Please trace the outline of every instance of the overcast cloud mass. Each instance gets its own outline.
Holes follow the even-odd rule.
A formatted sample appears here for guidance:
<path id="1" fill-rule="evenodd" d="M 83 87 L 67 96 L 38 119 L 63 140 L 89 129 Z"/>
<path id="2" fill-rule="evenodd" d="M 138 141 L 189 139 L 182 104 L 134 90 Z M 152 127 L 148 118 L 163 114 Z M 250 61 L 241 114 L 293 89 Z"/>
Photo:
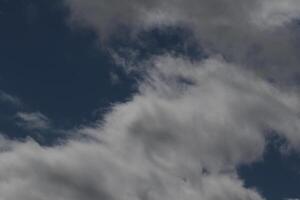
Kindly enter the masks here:
<path id="1" fill-rule="evenodd" d="M 197 43 L 202 46 L 208 56 L 201 60 L 194 60 L 186 56 L 176 56 L 170 52 L 133 63 L 130 56 L 123 62 L 116 60 L 125 69 L 132 69 L 143 76 L 138 82 L 137 91 L 128 101 L 110 106 L 111 110 L 102 119 L 91 125 L 82 126 L 70 130 L 75 136 L 59 144 L 49 147 L 42 146 L 32 139 L 21 142 L 4 138 L 0 138 L 0 199 L 7 200 L 183 200 L 262 200 L 266 198 L 255 188 L 246 187 L 244 181 L 238 174 L 238 166 L 249 165 L 262 160 L 270 137 L 276 135 L 285 140 L 284 146 L 278 146 L 286 151 L 300 153 L 300 106 L 299 85 L 291 84 L 299 78 L 299 29 L 297 25 L 300 14 L 300 1 L 295 0 L 145 0 L 65 0 L 65 4 L 70 10 L 68 21 L 73 28 L 88 27 L 97 33 L 100 43 L 119 33 L 118 29 L 127 26 L 134 36 L 141 31 L 168 26 L 179 26 L 192 32 Z M 51 129 L 50 119 L 39 112 L 34 113 L 18 113 L 19 125 L 29 129 Z M 18 103 L 17 99 L 0 92 L 0 100 Z"/>

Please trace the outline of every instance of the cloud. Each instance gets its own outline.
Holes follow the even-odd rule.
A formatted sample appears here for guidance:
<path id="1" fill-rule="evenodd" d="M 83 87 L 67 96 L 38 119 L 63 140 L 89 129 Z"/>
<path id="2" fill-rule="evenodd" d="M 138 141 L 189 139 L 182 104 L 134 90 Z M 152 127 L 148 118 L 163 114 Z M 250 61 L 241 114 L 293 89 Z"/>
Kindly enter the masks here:
<path id="1" fill-rule="evenodd" d="M 151 1 L 147 0 L 140 1 L 136 0 L 132 0 L 125 3 L 119 0 L 113 0 L 109 2 L 105 2 L 102 0 L 65 0 L 66 4 L 70 7 L 72 19 L 78 22 L 93 26 L 101 33 L 108 32 L 120 25 L 124 25 L 137 26 L 134 28 L 142 28 L 147 26 L 182 22 L 187 23 L 194 23 L 199 26 L 224 27 L 235 27 L 249 25 L 253 25 L 250 29 L 254 26 L 260 26 L 263 28 L 280 26 L 293 20 L 298 18 L 300 14 L 299 3 L 297 0 L 289 0 L 285 1 L 277 0 L 264 0 L 260 1 L 256 0 L 251 1 L 241 0 L 231 0 L 233 1 L 217 0 L 208 1 L 204 0 L 189 0 L 185 1 L 167 0 L 162 1 L 156 0 Z"/>
<path id="2" fill-rule="evenodd" d="M 29 113 L 22 112 L 18 112 L 16 115 L 16 117 L 18 121 L 18 125 L 28 130 L 41 130 L 50 128 L 50 120 L 46 116 L 39 112 Z"/>
<path id="3" fill-rule="evenodd" d="M 161 1 L 157 0 L 131 0 L 126 2 L 118 0 L 105 1 L 99 0 L 65 0 L 66 5 L 70 8 L 70 18 L 73 23 L 93 28 L 102 39 L 118 33 L 117 29 L 125 26 L 136 32 L 166 25 L 178 26 L 191 30 L 210 57 L 201 61 L 191 61 L 186 58 L 175 58 L 169 55 L 159 56 L 138 64 L 137 68 L 146 73 L 146 77 L 138 83 L 138 92 L 127 102 L 114 105 L 101 121 L 89 126 L 71 130 L 77 137 L 51 147 L 44 147 L 31 140 L 21 142 L 0 138 L 0 199 L 9 200 L 21 199 L 26 200 L 68 200 L 95 199 L 112 200 L 116 199 L 145 200 L 199 200 L 263 200 L 262 195 L 254 188 L 246 188 L 244 182 L 238 175 L 237 168 L 263 159 L 266 143 L 270 134 L 276 134 L 285 139 L 288 148 L 300 152 L 300 101 L 298 93 L 287 87 L 281 88 L 265 80 L 267 76 L 275 76 L 277 81 L 296 74 L 299 61 L 297 47 L 294 42 L 296 30 L 293 24 L 300 14 L 300 3 L 296 0 L 255 0 L 251 1 L 243 0 L 188 0 L 184 1 L 170 0 Z M 40 112 L 30 113 L 19 112 L 16 117 L 20 126 L 30 131 L 52 129 L 50 120 Z M 12 96 L 0 93 L 1 101 L 16 102 Z M 131 62 L 120 57 L 119 61 L 126 65 Z M 263 72 L 261 77 L 258 72 Z"/>
<path id="4" fill-rule="evenodd" d="M 20 99 L 5 92 L 0 90 L 0 101 L 2 102 L 12 104 L 10 105 L 20 106 L 22 103 Z"/>
<path id="5" fill-rule="evenodd" d="M 0 154 L 0 198 L 6 200 L 22 199 L 27 200 L 46 200 L 54 199 L 61 200 L 102 199 L 106 200 L 119 199 L 180 200 L 184 199 L 223 200 L 261 200 L 265 199 L 254 189 L 246 188 L 242 180 L 238 177 L 236 169 L 240 164 L 249 164 L 262 158 L 269 129 L 276 130 L 277 133 L 286 138 L 289 145 L 296 150 L 300 150 L 299 119 L 299 96 L 291 91 L 282 91 L 256 76 L 252 73 L 216 57 L 199 62 L 191 62 L 187 59 L 165 56 L 154 58 L 143 66 L 148 75 L 139 85 L 139 91 L 128 102 L 115 105 L 102 121 L 97 122 L 93 126 L 83 127 L 74 131 L 81 134 L 83 138 L 71 139 L 62 144 L 52 147 L 43 147 L 30 140 L 23 143 L 2 139 L 0 144 L 6 147 Z M 36 121 L 35 115 L 22 114 L 23 118 L 29 121 Z"/>
<path id="6" fill-rule="evenodd" d="M 64 0 L 65 4 L 70 8 L 70 20 L 74 24 L 81 26 L 93 28 L 99 35 L 102 40 L 108 39 L 111 35 L 117 35 L 120 28 L 127 27 L 134 33 L 155 27 L 172 26 L 179 26 L 191 30 L 199 40 L 198 41 L 208 54 L 221 54 L 237 63 L 246 63 L 255 70 L 271 78 L 281 82 L 282 80 L 289 81 L 296 77 L 295 73 L 299 74 L 299 65 L 300 61 L 297 53 L 299 50 L 299 29 L 295 23 L 300 15 L 300 2 L 297 0 L 233 0 L 229 1 L 225 0 L 186 0 L 182 1 L 178 0 L 131 0 L 126 2 L 119 0 L 112 0 L 108 2 L 101 0 Z"/>

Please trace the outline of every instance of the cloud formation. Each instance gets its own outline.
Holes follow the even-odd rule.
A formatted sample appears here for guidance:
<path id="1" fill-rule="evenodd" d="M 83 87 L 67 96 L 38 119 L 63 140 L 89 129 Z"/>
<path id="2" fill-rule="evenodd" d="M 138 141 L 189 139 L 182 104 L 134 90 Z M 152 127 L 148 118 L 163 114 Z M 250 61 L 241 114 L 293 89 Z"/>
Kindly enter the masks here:
<path id="1" fill-rule="evenodd" d="M 131 0 L 126 2 L 119 0 L 104 1 L 102 0 L 65 0 L 66 5 L 70 8 L 70 17 L 71 21 L 80 26 L 91 27 L 99 34 L 100 38 L 107 38 L 114 34 L 118 34 L 118 28 L 127 27 L 133 32 L 137 32 L 154 27 L 173 26 L 179 26 L 191 30 L 199 40 L 198 41 L 208 54 L 221 54 L 235 62 L 249 64 L 248 67 L 252 67 L 261 72 L 266 76 L 282 80 L 290 80 L 294 78 L 295 73 L 299 74 L 299 65 L 300 61 L 297 53 L 299 50 L 299 28 L 295 25 L 300 15 L 300 2 L 297 0 L 229 0 L 162 0 Z"/>
<path id="2" fill-rule="evenodd" d="M 119 0 L 114 0 L 107 2 L 100 0 L 64 0 L 69 7 L 70 5 L 71 13 L 73 19 L 92 26 L 97 29 L 100 33 L 109 32 L 113 26 L 117 26 L 123 24 L 133 26 L 138 26 L 134 28 L 142 28 L 151 25 L 158 25 L 173 22 L 194 23 L 200 28 L 217 28 L 237 28 L 252 25 L 247 29 L 250 30 L 255 26 L 262 28 L 281 26 L 299 17 L 300 13 L 299 4 L 298 0 L 289 0 L 285 1 L 277 0 L 255 0 L 251 1 L 241 0 L 234 0 L 230 1 L 220 0 L 214 0 L 210 1 L 202 0 L 189 0 L 185 1 L 175 0 L 166 0 L 162 1 L 156 0 L 152 1 L 148 0 L 130 0 L 125 3 Z"/>
<path id="3" fill-rule="evenodd" d="M 130 0 L 125 2 L 120 0 L 64 0 L 69 9 L 71 21 L 82 26 L 92 27 L 102 39 L 106 39 L 112 34 L 118 34 L 118 28 L 125 26 L 135 33 L 155 27 L 176 26 L 192 31 L 209 57 L 201 61 L 192 61 L 187 58 L 175 57 L 167 55 L 152 57 L 148 61 L 138 62 L 123 61 L 124 65 L 135 63 L 141 66 L 133 66 L 147 75 L 138 84 L 138 92 L 127 102 L 113 105 L 111 111 L 105 115 L 103 120 L 97 122 L 93 125 L 71 130 L 77 136 L 55 146 L 45 147 L 32 140 L 21 142 L 0 138 L 0 200 L 83 200 L 124 200 L 261 200 L 265 198 L 254 188 L 246 188 L 236 169 L 241 165 L 247 165 L 262 159 L 269 136 L 276 134 L 284 139 L 288 148 L 300 152 L 300 98 L 293 88 L 287 87 L 283 89 L 267 80 L 271 76 L 275 82 L 288 79 L 293 80 L 298 71 L 299 59 L 297 54 L 298 30 L 294 23 L 300 16 L 300 2 L 296 0 L 184 0 Z M 30 113 L 18 112 L 17 117 L 20 126 L 30 131 L 48 129 L 52 129 L 49 118 L 40 113 Z M 0 100 L 13 103 L 17 102 L 16 98 L 0 92 Z"/>
<path id="4" fill-rule="evenodd" d="M 206 200 L 261 200 L 265 199 L 254 189 L 245 188 L 243 181 L 238 177 L 236 169 L 240 164 L 249 164 L 262 158 L 269 130 L 275 131 L 287 140 L 288 145 L 295 150 L 300 150 L 299 96 L 290 91 L 282 91 L 254 74 L 239 67 L 228 63 L 221 58 L 215 57 L 199 62 L 192 62 L 186 59 L 163 56 L 154 58 L 143 66 L 148 75 L 139 85 L 139 91 L 128 102 L 115 105 L 105 118 L 92 126 L 84 127 L 74 131 L 85 137 L 70 140 L 63 144 L 52 147 L 43 147 L 31 140 L 23 143 L 1 139 L 0 168 L 0 198 L 6 200 L 48 200 L 52 199 L 63 200 L 101 199 L 108 200 L 128 199 L 145 200 L 201 199 Z"/>
<path id="5" fill-rule="evenodd" d="M 28 130 L 41 130 L 50 128 L 50 121 L 47 116 L 46 116 L 39 112 L 31 113 L 19 112 L 16 114 L 17 124 L 20 126 Z"/>
<path id="6" fill-rule="evenodd" d="M 14 106 L 20 106 L 22 103 L 19 98 L 16 97 L 5 92 L 0 90 L 0 102 L 7 103 L 8 103 Z"/>

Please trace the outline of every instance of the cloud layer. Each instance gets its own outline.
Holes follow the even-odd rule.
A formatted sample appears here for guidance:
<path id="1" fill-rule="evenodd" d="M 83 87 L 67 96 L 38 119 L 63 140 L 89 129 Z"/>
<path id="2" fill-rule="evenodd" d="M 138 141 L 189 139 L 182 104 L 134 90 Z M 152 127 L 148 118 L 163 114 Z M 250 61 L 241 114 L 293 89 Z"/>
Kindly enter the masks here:
<path id="1" fill-rule="evenodd" d="M 299 119 L 299 97 L 290 91 L 283 92 L 253 74 L 218 57 L 211 58 L 198 62 L 192 62 L 186 59 L 167 56 L 157 57 L 142 65 L 149 75 L 139 84 L 139 92 L 128 102 L 113 106 L 112 111 L 106 115 L 105 119 L 91 126 L 73 130 L 82 136 L 53 147 L 42 147 L 33 141 L 28 141 L 23 143 L 2 139 L 0 158 L 0 198 L 6 200 L 46 200 L 55 199 L 60 200 L 105 199 L 109 200 L 126 199 L 172 200 L 176 199 L 231 200 L 263 200 L 262 196 L 254 189 L 245 188 L 243 182 L 237 175 L 236 168 L 241 164 L 249 164 L 262 158 L 268 135 L 270 130 L 275 131 L 287 140 L 288 145 L 295 150 L 300 150 Z"/>

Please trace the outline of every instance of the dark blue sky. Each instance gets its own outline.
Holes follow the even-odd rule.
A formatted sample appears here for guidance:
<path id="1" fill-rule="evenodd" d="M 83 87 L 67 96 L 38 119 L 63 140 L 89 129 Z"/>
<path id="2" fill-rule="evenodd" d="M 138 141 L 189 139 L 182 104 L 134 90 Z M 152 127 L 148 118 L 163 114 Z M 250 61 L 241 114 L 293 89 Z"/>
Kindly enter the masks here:
<path id="1" fill-rule="evenodd" d="M 22 101 L 22 105 L 16 106 L 1 102 L 0 107 L 0 131 L 13 138 L 23 138 L 27 136 L 36 137 L 35 133 L 22 129 L 15 124 L 15 113 L 20 112 L 41 112 L 50 118 L 55 127 L 63 129 L 90 122 L 100 118 L 109 108 L 112 103 L 126 101 L 135 92 L 135 82 L 138 77 L 128 76 L 120 67 L 115 65 L 108 53 L 108 47 L 117 50 L 124 48 L 138 49 L 138 60 L 154 54 L 160 54 L 167 50 L 172 50 L 179 54 L 183 54 L 196 59 L 203 56 L 199 48 L 191 44 L 183 49 L 183 42 L 189 33 L 177 28 L 167 27 L 160 30 L 155 29 L 148 32 L 141 33 L 139 37 L 144 41 L 144 46 L 125 37 L 112 39 L 109 44 L 101 45 L 97 39 L 97 35 L 90 30 L 71 27 L 66 23 L 68 10 L 62 6 L 60 0 L 0 0 L 0 90 L 17 97 Z M 296 197 L 300 195 L 300 176 L 299 171 L 300 159 L 296 154 L 283 158 L 279 154 L 271 145 L 264 161 L 249 167 L 242 167 L 240 171 L 245 180 L 247 185 L 251 187 L 256 186 L 269 200 L 281 200 L 287 197 Z M 43 141 L 64 136 L 45 131 Z M 117 74 L 119 80 L 116 84 L 111 80 L 112 74 Z"/>
<path id="2" fill-rule="evenodd" d="M 266 153 L 263 160 L 249 166 L 242 166 L 240 169 L 240 174 L 245 180 L 246 185 L 249 187 L 255 187 L 268 199 L 278 200 L 288 198 L 286 197 L 294 198 L 298 197 L 300 192 L 299 190 L 300 182 L 300 170 L 299 172 L 300 159 L 299 154 L 294 152 L 288 155 L 282 156 L 282 154 L 278 148 L 284 141 L 277 137 L 275 137 L 270 139 L 269 145 L 267 146 Z"/>
<path id="3" fill-rule="evenodd" d="M 21 99 L 24 104 L 24 110 L 33 111 L 40 111 L 55 121 L 57 126 L 62 127 L 69 127 L 74 125 L 94 118 L 93 114 L 96 109 L 105 108 L 115 101 L 123 101 L 130 93 L 132 84 L 129 79 L 119 84 L 111 84 L 111 73 L 115 73 L 122 77 L 121 70 L 115 67 L 105 51 L 105 50 L 98 46 L 95 34 L 87 30 L 78 30 L 70 28 L 66 23 L 66 17 L 67 12 L 58 1 L 28 1 L 1 1 L 0 34 L 0 58 L 1 62 L 0 75 L 1 90 L 16 96 Z"/>

